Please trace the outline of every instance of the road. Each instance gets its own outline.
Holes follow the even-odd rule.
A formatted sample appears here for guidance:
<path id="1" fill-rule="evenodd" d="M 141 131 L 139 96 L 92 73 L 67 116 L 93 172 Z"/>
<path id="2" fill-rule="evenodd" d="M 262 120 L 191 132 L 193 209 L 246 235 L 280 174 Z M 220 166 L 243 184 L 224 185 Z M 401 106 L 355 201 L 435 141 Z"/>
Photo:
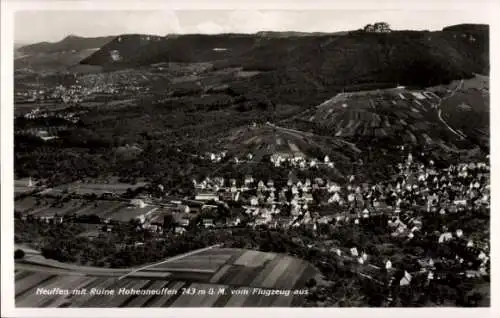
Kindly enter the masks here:
<path id="1" fill-rule="evenodd" d="M 440 120 L 448 129 L 449 130 L 456 135 L 462 140 L 466 138 L 464 134 L 459 132 L 454 129 L 443 119 L 442 114 L 442 110 L 440 107 L 443 101 L 454 96 L 457 92 L 463 85 L 464 81 L 462 79 L 459 84 L 457 86 L 451 93 L 451 94 L 447 96 L 442 98 L 436 106 L 438 110 L 438 117 Z"/>
<path id="2" fill-rule="evenodd" d="M 157 266 L 166 263 L 174 261 L 190 256 L 215 248 L 220 247 L 223 245 L 221 244 L 217 244 L 205 248 L 196 250 L 170 258 L 167 259 L 153 264 L 151 264 L 137 268 L 124 275 L 119 277 L 118 280 L 120 280 L 134 273 L 144 270 L 148 268 Z"/>
<path id="3" fill-rule="evenodd" d="M 303 135 L 310 136 L 313 134 L 306 132 L 284 127 L 278 126 L 269 122 L 265 124 L 271 127 L 277 129 L 289 132 L 290 133 L 296 134 L 300 135 L 298 136 L 299 138 L 303 136 Z"/>
<path id="4" fill-rule="evenodd" d="M 462 134 L 458 132 L 452 128 L 451 127 L 442 117 L 442 111 L 440 108 L 438 111 L 438 116 L 440 120 L 448 129 L 449 130 L 459 137 L 462 140 L 466 137 Z"/>

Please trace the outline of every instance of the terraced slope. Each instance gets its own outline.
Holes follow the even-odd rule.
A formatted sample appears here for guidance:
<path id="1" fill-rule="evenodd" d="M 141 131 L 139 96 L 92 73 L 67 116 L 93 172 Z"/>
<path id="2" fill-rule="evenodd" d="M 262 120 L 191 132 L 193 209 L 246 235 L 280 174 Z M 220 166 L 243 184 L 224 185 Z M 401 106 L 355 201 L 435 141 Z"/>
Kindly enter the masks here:
<path id="1" fill-rule="evenodd" d="M 339 138 L 334 138 L 319 136 L 312 133 L 278 126 L 268 123 L 261 126 L 240 128 L 231 132 L 229 137 L 222 142 L 222 146 L 228 150 L 230 155 L 243 157 L 250 153 L 254 156 L 254 160 L 258 161 L 266 157 L 274 154 L 278 154 L 285 158 L 302 157 L 305 159 L 311 158 L 322 159 L 326 154 L 341 161 L 354 159 L 360 151 L 353 145 Z"/>
<path id="2" fill-rule="evenodd" d="M 344 138 L 358 144 L 370 140 L 384 139 L 397 140 L 402 144 L 433 146 L 441 147 L 445 149 L 472 148 L 477 145 L 478 138 L 482 137 L 487 144 L 489 136 L 489 112 L 488 91 L 470 87 L 475 79 L 455 82 L 447 88 L 437 87 L 421 90 L 398 88 L 350 93 L 341 93 L 317 106 L 315 110 L 303 114 L 302 119 L 317 126 L 332 135 Z"/>
<path id="3" fill-rule="evenodd" d="M 435 121 L 434 110 L 440 99 L 432 94 L 426 96 L 421 92 L 409 92 L 403 89 L 393 89 L 391 90 L 370 91 L 340 94 L 318 106 L 316 112 L 307 120 L 328 126 L 335 132 L 335 136 L 342 137 L 368 136 L 381 137 L 392 135 L 398 136 L 416 144 L 418 136 L 430 130 Z"/>

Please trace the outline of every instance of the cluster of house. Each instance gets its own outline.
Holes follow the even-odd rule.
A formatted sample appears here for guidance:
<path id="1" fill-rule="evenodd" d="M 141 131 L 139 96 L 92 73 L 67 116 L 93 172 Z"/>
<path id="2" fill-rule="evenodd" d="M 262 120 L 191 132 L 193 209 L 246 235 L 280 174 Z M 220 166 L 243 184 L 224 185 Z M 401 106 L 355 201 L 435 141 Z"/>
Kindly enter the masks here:
<path id="1" fill-rule="evenodd" d="M 312 169 L 319 167 L 335 168 L 335 164 L 330 160 L 329 156 L 325 156 L 323 160 L 321 160 L 314 158 L 307 158 L 303 156 L 297 155 L 295 156 L 289 153 L 274 153 L 270 158 L 270 162 L 276 167 L 285 167 L 305 169 L 311 168 Z M 211 162 L 216 163 L 221 162 L 227 155 L 227 151 L 223 151 L 219 153 L 206 153 L 203 158 L 208 158 Z M 231 159 L 236 164 L 242 164 L 253 160 L 256 156 L 252 153 L 247 153 L 245 156 L 241 157 L 236 156 Z"/>
<path id="2" fill-rule="evenodd" d="M 276 167 L 280 167 L 284 165 L 288 165 L 290 167 L 305 169 L 308 168 L 316 168 L 320 166 L 331 168 L 335 168 L 335 164 L 330 160 L 329 156 L 324 157 L 323 161 L 313 158 L 305 158 L 302 156 L 291 156 L 286 153 L 282 154 L 276 153 L 271 156 L 270 160 L 272 164 Z"/>
<path id="3" fill-rule="evenodd" d="M 200 182 L 193 180 L 197 193 L 195 199 L 201 201 L 243 201 L 246 212 L 257 217 L 257 224 L 271 224 L 276 220 L 271 216 L 279 215 L 284 207 L 288 208 L 292 217 L 301 219 L 301 223 L 310 221 L 307 212 L 312 213 L 313 223 L 326 223 L 331 221 L 359 223 L 361 219 L 384 213 L 395 217 L 390 225 L 393 230 L 393 236 L 412 238 L 421 227 L 420 219 L 412 217 L 407 221 L 401 218 L 405 211 L 416 207 L 424 207 L 429 212 L 444 214 L 461 212 L 473 206 L 489 205 L 489 166 L 483 162 L 463 164 L 443 169 L 436 169 L 432 161 L 427 165 L 414 163 L 410 153 L 405 163 L 398 165 L 400 172 L 395 179 L 371 185 L 366 183 L 357 183 L 355 176 L 350 176 L 346 185 L 342 187 L 337 183 L 319 178 L 303 181 L 290 178 L 284 187 L 278 190 L 273 181 L 258 181 L 249 176 L 239 183 L 234 179 L 225 182 L 224 178 L 208 178 Z M 324 205 L 336 207 L 339 212 L 327 216 L 319 217 L 310 206 Z M 320 202 L 314 202 L 313 193 L 327 194 L 327 200 Z M 246 194 L 257 191 L 251 195 Z"/>
<path id="4" fill-rule="evenodd" d="M 287 185 L 279 190 L 273 179 L 269 179 L 266 183 L 262 180 L 257 181 L 252 176 L 248 175 L 240 182 L 233 178 L 229 179 L 227 183 L 225 179 L 221 177 L 207 178 L 200 182 L 193 180 L 194 187 L 197 191 L 196 200 L 206 201 L 211 199 L 218 200 L 230 200 L 239 201 L 236 197 L 240 198 L 242 193 L 255 190 L 258 195 L 248 199 L 247 202 L 257 202 L 260 204 L 268 204 L 285 203 L 280 199 L 285 199 L 285 193 L 288 189 L 294 195 L 300 197 L 299 192 L 304 196 L 310 195 L 313 185 L 310 179 L 306 179 L 304 183 L 296 178 L 288 179 Z M 230 196 L 228 193 L 234 193 Z M 276 193 L 279 193 L 279 199 L 278 197 Z"/>
<path id="5" fill-rule="evenodd" d="M 70 122 L 75 123 L 79 121 L 79 115 L 83 112 L 60 112 L 62 111 L 55 112 L 43 111 L 39 108 L 41 107 L 36 107 L 29 112 L 23 115 L 24 118 L 29 119 L 36 119 L 52 117 L 56 118 L 60 118 Z"/>
<path id="6" fill-rule="evenodd" d="M 390 208 L 396 214 L 401 212 L 402 208 L 419 207 L 425 207 L 426 211 L 443 214 L 460 212 L 474 207 L 483 206 L 489 207 L 490 201 L 489 168 L 487 163 L 482 162 L 452 165 L 444 169 L 436 169 L 432 160 L 428 165 L 414 163 L 410 153 L 405 163 L 398 165 L 399 173 L 391 180 L 371 185 L 365 183 L 355 185 L 355 176 L 350 176 L 347 186 L 343 188 L 336 185 L 330 186 L 328 190 L 331 194 L 328 203 L 346 208 L 346 211 L 359 210 L 358 216 L 368 217 L 378 210 Z"/>
<path id="7" fill-rule="evenodd" d="M 90 89 L 78 84 L 68 86 L 66 87 L 62 85 L 59 85 L 54 88 L 39 89 L 35 90 L 30 90 L 16 93 L 16 102 L 28 102 L 45 101 L 52 100 L 61 101 L 66 104 L 77 104 L 83 101 L 85 97 L 95 93 L 103 92 L 112 93 L 117 92 L 114 90 L 109 90 L 90 88 Z"/>
<path id="8" fill-rule="evenodd" d="M 221 161 L 226 157 L 227 153 L 228 152 L 222 151 L 224 152 L 216 153 L 206 153 L 204 157 L 204 158 L 208 158 L 211 162 L 217 163 Z"/>
<path id="9" fill-rule="evenodd" d="M 206 212 L 218 208 L 218 206 L 207 202 L 203 203 L 195 200 L 188 201 L 172 200 L 166 204 L 162 204 L 158 209 L 156 209 L 147 215 L 142 219 L 138 219 L 141 229 L 147 229 L 153 232 L 163 233 L 164 229 L 172 225 L 174 233 L 179 235 L 184 234 L 189 226 L 191 226 L 200 213 Z M 216 228 L 237 226 L 241 224 L 241 219 L 239 216 L 235 216 L 224 219 L 217 219 L 206 217 L 201 219 L 201 226 L 205 228 Z M 170 225 L 166 225 L 166 217 L 171 218 Z"/>
<path id="10" fill-rule="evenodd" d="M 46 118 L 49 116 L 48 113 L 44 112 L 41 111 L 39 107 L 32 109 L 31 111 L 25 114 L 24 115 L 23 117 L 27 119 L 31 119 Z"/>
<path id="11" fill-rule="evenodd" d="M 405 163 L 399 165 L 400 174 L 394 180 L 370 187 L 366 185 L 354 187 L 348 183 L 345 189 L 335 186 L 328 189 L 333 195 L 329 200 L 330 204 L 344 205 L 342 215 L 337 215 L 336 220 L 357 224 L 364 219 L 377 213 L 377 207 L 384 206 L 383 212 L 393 217 L 388 220 L 387 228 L 393 238 L 397 239 L 412 240 L 418 235 L 434 235 L 438 244 L 444 244 L 453 243 L 456 254 L 454 259 L 439 258 L 435 260 L 427 258 L 417 260 L 421 266 L 420 271 L 415 273 L 405 273 L 400 282 L 401 286 L 410 284 L 412 279 L 416 275 L 426 274 L 428 281 L 446 278 L 446 272 L 442 270 L 437 270 L 435 264 L 440 263 L 440 268 L 452 266 L 462 269 L 459 274 L 467 278 L 471 278 L 489 275 L 488 267 L 489 263 L 489 241 L 488 237 L 478 238 L 476 234 L 468 238 L 462 229 L 449 230 L 445 225 L 439 233 L 423 234 L 422 213 L 432 213 L 436 217 L 450 213 L 459 213 L 469 210 L 476 210 L 481 207 L 489 208 L 490 191 L 489 178 L 489 165 L 484 162 L 475 162 L 452 165 L 444 169 L 437 169 L 431 160 L 428 165 L 414 163 L 411 153 Z M 362 265 L 367 262 L 368 256 L 365 252 L 361 253 L 354 246 L 347 253 L 336 247 L 330 250 L 340 256 L 345 255 Z M 392 263 L 388 258 L 385 265 L 386 270 L 392 269 Z M 354 177 L 350 177 L 350 181 L 354 181 Z M 421 213 L 415 213 L 416 209 Z"/>
<path id="12" fill-rule="evenodd" d="M 18 103 L 30 103 L 35 102 L 40 100 L 44 100 L 49 96 L 45 96 L 47 91 L 45 88 L 40 88 L 38 89 L 29 89 L 21 91 L 16 91 L 14 96 L 15 98 L 15 102 Z"/>
<path id="13" fill-rule="evenodd" d="M 70 123 L 76 123 L 79 121 L 81 112 L 76 112 L 56 111 L 58 112 L 43 111 L 38 107 L 23 115 L 25 119 L 33 120 L 45 118 L 59 118 L 64 120 Z M 52 126 L 44 127 L 37 127 L 26 129 L 16 129 L 16 135 L 30 135 L 35 136 L 45 141 L 51 140 L 57 138 L 57 131 L 59 131 L 68 128 L 63 124 L 61 125 Z"/>
<path id="14" fill-rule="evenodd" d="M 52 92 L 51 97 L 57 100 L 61 100 L 64 104 L 77 104 L 83 101 L 85 95 L 88 95 L 88 92 L 84 91 L 81 85 L 72 85 L 68 87 L 62 85 L 58 85 Z"/>
<path id="15" fill-rule="evenodd" d="M 34 136 L 44 141 L 47 141 L 58 138 L 57 133 L 57 131 L 61 129 L 61 127 L 51 127 L 48 129 L 42 128 L 38 128 L 20 129 L 15 131 L 16 136 L 17 135 L 25 135 Z"/>
<path id="16" fill-rule="evenodd" d="M 439 242 L 442 243 L 453 240 L 460 246 L 460 251 L 456 250 L 453 258 L 438 257 L 434 258 L 425 255 L 417 260 L 419 269 L 415 271 L 404 270 L 404 274 L 399 280 L 399 285 L 402 286 L 410 285 L 413 278 L 424 275 L 428 283 L 436 278 L 438 280 L 445 279 L 448 272 L 447 268 L 458 268 L 457 274 L 465 278 L 475 278 L 489 275 L 489 271 L 488 267 L 490 259 L 488 255 L 489 248 L 487 243 L 483 242 L 475 245 L 474 240 L 466 238 L 462 230 L 458 230 L 454 233 L 444 233 L 439 236 Z M 366 277 L 379 281 L 379 276 L 388 273 L 393 275 L 396 269 L 393 264 L 390 258 L 385 259 L 383 266 L 380 266 L 372 264 L 372 258 L 362 248 L 354 247 L 346 248 L 330 247 L 329 251 L 335 254 L 340 258 L 356 263 L 359 267 L 358 269 L 359 273 Z M 393 284 L 394 276 L 391 276 L 391 280 L 389 284 Z"/>
<path id="17" fill-rule="evenodd" d="M 46 92 L 48 97 L 62 101 L 66 104 L 77 104 L 89 99 L 96 95 L 103 94 L 114 94 L 125 91 L 129 91 L 136 92 L 142 90 L 150 90 L 140 85 L 140 81 L 145 79 L 143 74 L 123 74 L 119 72 L 113 72 L 108 74 L 86 74 L 77 78 L 74 84 L 67 87 L 62 85 L 59 85 L 50 91 L 50 95 Z"/>
<path id="18" fill-rule="evenodd" d="M 148 91 L 149 89 L 140 83 L 149 80 L 144 74 L 139 71 L 118 71 L 120 72 L 115 72 L 95 74 L 87 74 L 79 78 L 78 82 L 85 87 L 91 88 L 97 92 L 104 93 L 109 93 L 112 89 L 114 92 L 123 91 L 136 91 L 143 90 Z"/>
<path id="19" fill-rule="evenodd" d="M 229 179 L 227 183 L 224 178 L 217 177 L 213 178 L 207 178 L 200 182 L 192 180 L 197 193 L 194 199 L 202 202 L 213 201 L 225 202 L 230 201 L 241 202 L 245 213 L 254 219 L 249 225 L 266 225 L 270 227 L 310 224 L 315 227 L 313 220 L 323 223 L 330 221 L 328 217 L 319 217 L 312 207 L 316 204 L 313 195 L 313 191 L 326 191 L 330 189 L 341 188 L 335 183 L 318 178 L 312 180 L 308 179 L 302 181 L 292 176 L 287 180 L 286 184 L 280 187 L 270 178 L 266 183 L 262 180 L 257 181 L 251 176 L 246 176 L 240 183 L 235 179 Z M 281 213 L 286 209 L 290 213 Z"/>
<path id="20" fill-rule="evenodd" d="M 489 164 L 484 162 L 474 162 L 452 165 L 446 168 L 437 168 L 432 160 L 427 164 L 413 162 L 413 157 L 410 153 L 404 162 L 398 165 L 399 173 L 391 180 L 371 185 L 357 181 L 355 176 L 349 176 L 347 183 L 343 186 L 331 181 L 319 178 L 302 181 L 290 178 L 284 187 L 278 190 L 273 180 L 258 181 L 249 176 L 239 183 L 231 178 L 227 184 L 223 178 L 208 178 L 200 182 L 193 181 L 198 193 L 195 199 L 202 201 L 212 201 L 241 200 L 246 213 L 254 217 L 250 225 L 266 225 L 270 227 L 285 227 L 307 225 L 314 231 L 320 223 L 331 223 L 334 219 L 337 224 L 351 223 L 358 224 L 364 220 L 382 213 L 391 217 L 388 221 L 387 228 L 393 238 L 399 240 L 411 240 L 423 233 L 422 213 L 430 213 L 436 217 L 450 213 L 459 213 L 480 208 L 490 208 Z M 436 238 L 438 244 L 446 244 L 452 241 L 463 245 L 465 252 L 461 252 L 454 260 L 442 259 L 431 259 L 419 260 L 423 265 L 418 273 L 405 273 L 400 282 L 402 286 L 410 284 L 415 275 L 427 275 L 428 281 L 445 278 L 445 274 L 435 268 L 435 263 L 447 263 L 454 262 L 464 270 L 459 273 L 467 278 L 488 275 L 487 269 L 489 244 L 487 239 L 467 239 L 462 229 L 451 231 L 444 227 Z M 361 265 L 367 263 L 369 255 L 365 252 L 359 252 L 354 246 L 347 254 Z M 320 204 L 338 208 L 338 212 L 323 216 L 313 210 Z M 328 198 L 323 202 L 314 202 L 313 192 L 322 192 Z M 385 270 L 391 270 L 392 264 L 388 258 L 385 264 Z M 285 209 L 289 209 L 291 215 L 285 218 L 281 213 Z M 340 256 L 344 254 L 340 249 L 333 249 Z M 474 259 L 479 260 L 481 264 L 477 267 Z"/>
<path id="21" fill-rule="evenodd" d="M 51 95 L 52 98 L 57 99 L 62 101 L 66 104 L 77 104 L 82 102 L 90 97 L 95 94 L 113 94 L 119 92 L 113 85 L 107 84 L 93 85 L 89 85 L 89 86 L 81 84 L 77 80 L 77 84 L 71 85 L 67 87 L 60 85 L 55 88 Z"/>

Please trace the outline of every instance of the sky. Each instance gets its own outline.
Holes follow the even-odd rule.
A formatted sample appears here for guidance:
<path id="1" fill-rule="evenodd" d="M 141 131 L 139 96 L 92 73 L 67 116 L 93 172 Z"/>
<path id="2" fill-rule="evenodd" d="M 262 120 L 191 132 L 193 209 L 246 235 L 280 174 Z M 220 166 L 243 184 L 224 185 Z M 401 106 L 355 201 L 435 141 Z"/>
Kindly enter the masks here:
<path id="1" fill-rule="evenodd" d="M 156 35 L 196 33 L 212 34 L 217 33 L 254 33 L 260 31 L 336 32 L 358 29 L 369 23 L 384 21 L 389 23 L 393 29 L 432 30 L 439 30 L 448 25 L 464 23 L 489 23 L 485 10 L 452 10 L 385 10 L 307 10 L 303 11 L 283 10 L 217 10 L 107 11 L 16 11 L 14 23 L 14 38 L 16 43 L 25 44 L 45 41 L 56 42 L 69 35 L 89 37 L 136 33 Z"/>

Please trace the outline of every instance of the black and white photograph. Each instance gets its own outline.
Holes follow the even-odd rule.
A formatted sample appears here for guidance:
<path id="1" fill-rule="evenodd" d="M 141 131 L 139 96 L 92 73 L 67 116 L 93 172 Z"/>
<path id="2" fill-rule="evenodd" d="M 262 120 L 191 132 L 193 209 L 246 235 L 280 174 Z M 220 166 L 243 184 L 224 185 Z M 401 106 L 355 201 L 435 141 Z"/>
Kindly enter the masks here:
<path id="1" fill-rule="evenodd" d="M 2 103 L 2 126 L 8 108 L 11 131 L 2 129 L 2 139 L 9 137 L 11 168 L 2 164 L 2 233 L 7 213 L 12 227 L 5 246 L 12 245 L 3 263 L 11 263 L 12 299 L 14 308 L 164 308 L 273 307 L 296 308 L 491 307 L 490 184 L 490 30 L 487 0 L 470 9 L 406 9 L 308 9 L 214 9 L 99 9 L 99 5 L 70 9 L 25 8 L 12 13 L 12 52 L 1 56 L 9 59 L 13 74 L 1 74 L 12 79 L 11 106 Z"/>

